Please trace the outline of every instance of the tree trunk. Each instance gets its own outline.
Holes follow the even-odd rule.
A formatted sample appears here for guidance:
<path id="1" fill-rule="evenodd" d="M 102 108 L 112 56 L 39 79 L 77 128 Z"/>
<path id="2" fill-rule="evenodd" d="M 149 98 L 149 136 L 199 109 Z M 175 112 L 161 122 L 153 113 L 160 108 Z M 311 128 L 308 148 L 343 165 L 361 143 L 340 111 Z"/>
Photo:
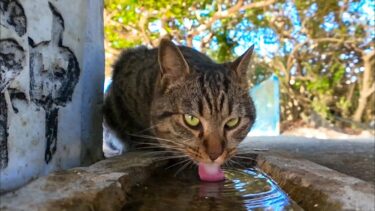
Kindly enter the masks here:
<path id="1" fill-rule="evenodd" d="M 360 96 L 358 102 L 358 106 L 353 116 L 353 120 L 357 122 L 361 122 L 363 114 L 365 110 L 367 104 L 368 98 L 375 90 L 375 82 L 372 82 L 373 78 L 372 79 L 372 74 L 374 70 L 374 61 L 375 51 L 373 51 L 368 54 L 366 54 L 362 56 L 364 64 L 364 71 L 363 75 L 362 86 L 360 86 Z"/>

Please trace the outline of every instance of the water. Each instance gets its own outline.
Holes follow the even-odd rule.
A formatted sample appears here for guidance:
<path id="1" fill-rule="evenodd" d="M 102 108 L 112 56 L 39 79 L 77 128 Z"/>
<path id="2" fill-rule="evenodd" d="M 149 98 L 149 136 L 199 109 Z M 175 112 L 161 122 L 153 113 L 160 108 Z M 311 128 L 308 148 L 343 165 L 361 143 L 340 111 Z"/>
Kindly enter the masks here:
<path id="1" fill-rule="evenodd" d="M 197 172 L 193 170 L 187 170 L 175 176 L 173 171 L 160 170 L 158 174 L 154 175 L 146 183 L 135 187 L 129 195 L 129 201 L 122 209 L 128 211 L 132 210 L 153 211 L 199 211 L 222 211 L 226 210 L 230 211 L 255 210 L 300 210 L 277 185 L 277 184 L 265 175 L 255 169 L 228 169 L 224 170 L 226 178 L 223 182 L 212 183 L 202 182 L 197 178 Z"/>

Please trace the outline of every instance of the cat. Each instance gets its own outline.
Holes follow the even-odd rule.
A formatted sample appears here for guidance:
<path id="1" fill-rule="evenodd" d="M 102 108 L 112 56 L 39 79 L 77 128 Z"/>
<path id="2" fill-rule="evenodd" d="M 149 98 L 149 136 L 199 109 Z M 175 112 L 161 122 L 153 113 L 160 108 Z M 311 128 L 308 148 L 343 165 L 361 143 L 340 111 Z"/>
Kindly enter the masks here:
<path id="1" fill-rule="evenodd" d="M 133 144 L 137 142 L 133 137 L 144 137 L 157 140 L 159 146 L 188 158 L 195 163 L 204 163 L 222 165 L 235 154 L 238 144 L 244 139 L 254 123 L 256 116 L 255 106 L 247 91 L 249 87 L 247 74 L 251 61 L 251 56 L 253 52 L 253 45 L 245 53 L 234 61 L 221 64 L 216 63 L 204 54 L 186 46 L 177 46 L 169 39 L 163 38 L 157 48 L 149 49 L 145 47 L 140 47 L 124 50 L 113 67 L 112 83 L 106 95 L 103 109 L 104 117 L 104 125 L 114 132 L 119 139 L 129 141 Z"/>

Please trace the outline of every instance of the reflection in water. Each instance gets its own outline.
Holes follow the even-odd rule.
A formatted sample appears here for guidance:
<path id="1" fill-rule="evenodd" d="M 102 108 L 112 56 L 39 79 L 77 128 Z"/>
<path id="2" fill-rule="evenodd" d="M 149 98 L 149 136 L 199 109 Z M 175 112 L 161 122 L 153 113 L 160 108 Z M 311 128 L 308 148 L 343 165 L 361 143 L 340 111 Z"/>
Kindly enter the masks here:
<path id="1" fill-rule="evenodd" d="M 272 210 L 283 210 L 290 205 L 289 197 L 270 179 L 260 172 L 253 169 L 241 170 L 233 169 L 229 170 L 229 169 L 224 171 L 227 179 L 224 183 L 222 188 L 216 190 L 217 195 L 221 197 L 230 197 L 235 194 L 241 200 L 243 205 L 247 210 L 251 210 L 257 208 L 272 208 Z M 217 183 L 210 185 L 218 185 Z M 201 188 L 205 186 L 204 183 Z"/>
<path id="2" fill-rule="evenodd" d="M 145 184 L 133 189 L 128 202 L 123 208 L 123 210 L 164 210 L 168 211 L 189 210 L 197 210 L 201 211 L 210 210 L 220 211 L 227 210 L 232 210 L 236 211 L 245 210 L 301 210 L 291 202 L 286 194 L 270 179 L 262 173 L 254 169 L 225 169 L 226 180 L 222 182 L 210 183 L 199 181 L 196 171 L 187 171 L 176 177 L 173 172 L 163 171 L 149 179 Z"/>

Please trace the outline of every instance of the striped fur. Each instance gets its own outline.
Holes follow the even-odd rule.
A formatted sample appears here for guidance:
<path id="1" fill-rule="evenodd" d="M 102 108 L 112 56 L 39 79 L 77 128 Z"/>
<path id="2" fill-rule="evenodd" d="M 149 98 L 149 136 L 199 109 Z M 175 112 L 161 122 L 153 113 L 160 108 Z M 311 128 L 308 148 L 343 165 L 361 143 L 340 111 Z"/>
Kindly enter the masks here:
<path id="1" fill-rule="evenodd" d="M 105 100 L 104 110 L 105 124 L 117 133 L 116 136 L 126 140 L 129 134 L 145 134 L 157 137 L 165 147 L 170 146 L 191 158 L 194 162 L 215 162 L 221 165 L 232 155 L 238 145 L 245 137 L 255 120 L 255 109 L 247 89 L 246 74 L 250 61 L 251 49 L 233 63 L 217 64 L 204 54 L 190 48 L 181 46 L 177 47 L 171 42 L 163 39 L 158 49 L 147 49 L 143 47 L 125 50 L 119 58 L 114 67 L 113 81 Z M 190 114 L 200 119 L 201 124 L 196 128 L 189 127 L 183 120 L 183 114 Z M 229 119 L 240 117 L 240 123 L 233 129 L 227 129 L 225 124 Z"/>

